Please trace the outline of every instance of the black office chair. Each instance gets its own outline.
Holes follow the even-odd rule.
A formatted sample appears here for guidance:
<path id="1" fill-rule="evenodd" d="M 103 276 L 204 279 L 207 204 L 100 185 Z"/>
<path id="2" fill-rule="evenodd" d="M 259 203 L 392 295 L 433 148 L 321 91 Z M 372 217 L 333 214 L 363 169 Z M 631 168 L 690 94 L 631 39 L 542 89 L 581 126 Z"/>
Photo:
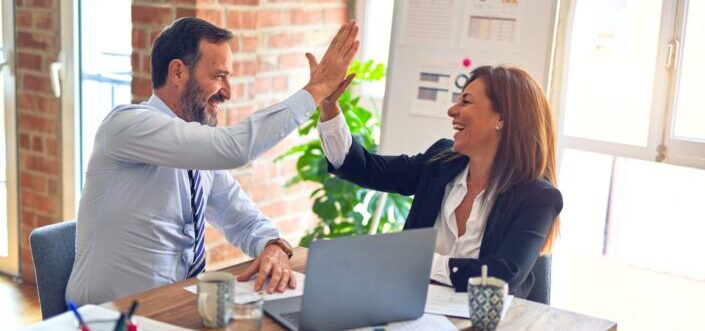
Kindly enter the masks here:
<path id="1" fill-rule="evenodd" d="M 527 297 L 527 300 L 550 305 L 551 274 L 551 255 L 541 256 L 534 265 L 533 272 L 535 278 L 535 282 L 532 290 Z"/>

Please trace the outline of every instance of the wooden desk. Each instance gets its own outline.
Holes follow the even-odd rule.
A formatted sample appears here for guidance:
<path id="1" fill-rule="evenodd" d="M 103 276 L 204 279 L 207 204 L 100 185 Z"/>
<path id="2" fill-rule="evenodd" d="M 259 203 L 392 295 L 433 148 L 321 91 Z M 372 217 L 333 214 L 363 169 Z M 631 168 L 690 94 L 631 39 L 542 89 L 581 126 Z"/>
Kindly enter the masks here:
<path id="1" fill-rule="evenodd" d="M 195 295 L 182 289 L 183 287 L 195 284 L 196 279 L 190 279 L 181 282 L 118 299 L 102 306 L 113 309 L 118 308 L 124 312 L 128 309 L 133 299 L 138 299 L 139 305 L 136 314 L 144 316 L 160 321 L 192 329 L 207 330 L 202 324 L 197 311 Z M 617 323 L 562 310 L 518 298 L 514 298 L 506 315 L 500 325 L 499 330 L 603 330 L 617 331 Z M 303 248 L 295 248 L 291 262 L 293 269 L 303 273 L 305 268 L 307 250 Z M 262 330 L 285 330 L 278 324 L 266 315 L 262 322 Z M 251 262 L 246 262 L 222 269 L 233 274 L 240 274 Z M 451 318 L 452 322 L 461 329 L 469 329 L 470 323 L 467 319 Z"/>

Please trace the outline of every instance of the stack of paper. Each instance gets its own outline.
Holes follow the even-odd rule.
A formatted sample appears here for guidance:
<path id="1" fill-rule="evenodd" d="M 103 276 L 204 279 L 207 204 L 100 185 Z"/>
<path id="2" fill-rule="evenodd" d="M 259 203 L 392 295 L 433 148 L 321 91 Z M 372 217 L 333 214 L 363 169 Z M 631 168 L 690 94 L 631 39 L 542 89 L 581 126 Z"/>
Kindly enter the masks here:
<path id="1" fill-rule="evenodd" d="M 444 286 L 434 285 L 429 285 L 425 311 L 426 313 L 458 317 L 469 318 L 469 312 L 468 293 L 456 292 L 453 288 Z M 506 300 L 505 304 L 502 311 L 502 318 L 504 317 L 508 308 L 511 304 L 513 296 L 509 295 Z"/>
<path id="2" fill-rule="evenodd" d="M 305 278 L 304 274 L 297 272 L 293 272 L 296 280 L 296 289 L 291 289 L 287 288 L 283 293 L 277 293 L 277 292 L 270 294 L 266 293 L 266 289 L 268 285 L 269 280 L 268 278 L 263 287 L 262 295 L 265 301 L 281 299 L 290 297 L 301 296 L 303 295 L 303 291 Z M 236 282 L 235 289 L 235 298 L 234 302 L 237 304 L 241 304 L 251 302 L 257 300 L 259 297 L 258 293 L 254 290 L 255 279 L 254 276 L 251 280 L 244 282 Z M 192 293 L 197 293 L 197 285 L 192 285 L 184 288 L 186 290 Z"/>
<path id="3" fill-rule="evenodd" d="M 85 305 L 78 309 L 82 317 L 92 331 L 112 331 L 119 316 L 119 312 L 93 305 Z M 76 331 L 78 328 L 78 323 L 74 314 L 69 311 L 38 323 L 30 325 L 20 330 L 23 331 L 40 331 L 44 330 L 59 331 Z M 155 331 L 159 330 L 180 331 L 188 331 L 191 329 L 187 329 L 139 316 L 134 316 L 135 321 L 141 331 Z"/>

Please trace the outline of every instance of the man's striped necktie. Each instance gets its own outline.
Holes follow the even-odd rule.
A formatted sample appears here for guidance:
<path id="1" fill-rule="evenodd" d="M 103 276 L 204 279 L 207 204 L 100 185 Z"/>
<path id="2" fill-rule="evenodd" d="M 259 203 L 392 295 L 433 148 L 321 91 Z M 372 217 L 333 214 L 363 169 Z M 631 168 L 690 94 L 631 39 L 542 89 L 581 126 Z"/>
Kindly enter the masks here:
<path id="1" fill-rule="evenodd" d="M 200 273 L 204 271 L 205 267 L 204 225 L 204 217 L 205 209 L 200 174 L 198 170 L 188 170 L 188 175 L 191 186 L 191 205 L 193 213 L 193 219 L 195 231 L 194 256 L 193 262 L 189 269 L 188 276 L 189 278 L 197 276 Z"/>

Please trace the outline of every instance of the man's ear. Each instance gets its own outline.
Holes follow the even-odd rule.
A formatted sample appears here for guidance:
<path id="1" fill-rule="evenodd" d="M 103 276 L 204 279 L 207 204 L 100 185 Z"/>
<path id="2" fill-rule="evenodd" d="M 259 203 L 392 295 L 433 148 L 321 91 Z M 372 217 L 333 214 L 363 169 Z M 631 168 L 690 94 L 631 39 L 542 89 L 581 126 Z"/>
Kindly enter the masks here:
<path id="1" fill-rule="evenodd" d="M 175 85 L 180 87 L 185 85 L 189 78 L 189 68 L 184 62 L 179 59 L 174 59 L 169 62 L 168 68 L 168 74 L 167 79 Z"/>

